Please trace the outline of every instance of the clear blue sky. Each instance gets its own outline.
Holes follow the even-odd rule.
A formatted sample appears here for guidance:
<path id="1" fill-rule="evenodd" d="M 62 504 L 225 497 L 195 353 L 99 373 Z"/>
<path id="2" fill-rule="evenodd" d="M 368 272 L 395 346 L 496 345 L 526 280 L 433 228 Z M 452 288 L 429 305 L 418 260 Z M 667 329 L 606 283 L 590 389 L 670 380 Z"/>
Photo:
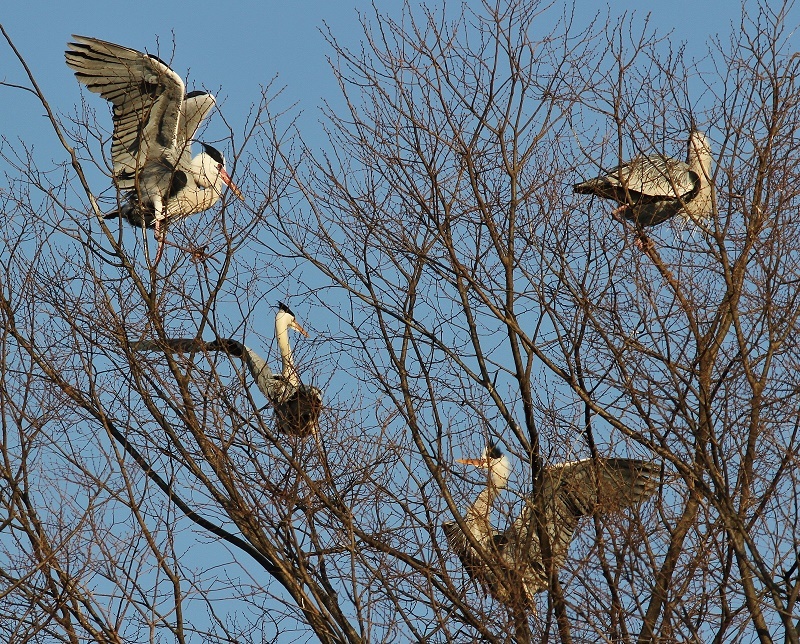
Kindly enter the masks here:
<path id="1" fill-rule="evenodd" d="M 55 113 L 66 116 L 80 108 L 81 87 L 64 63 L 64 51 L 71 34 L 92 36 L 153 53 L 159 52 L 184 79 L 189 74 L 188 90 L 203 87 L 213 92 L 234 132 L 240 136 L 253 105 L 259 102 L 262 87 L 277 78 L 274 87 L 286 88 L 272 109 L 273 113 L 294 105 L 302 114 L 300 125 L 305 142 L 315 150 L 328 147 L 322 131 L 320 107 L 325 101 L 335 107 L 343 105 L 327 59 L 332 53 L 321 31 L 327 24 L 341 44 L 357 50 L 364 35 L 357 14 L 375 12 L 369 0 L 275 0 L 221 3 L 204 0 L 174 2 L 146 0 L 124 3 L 97 0 L 57 3 L 40 0 L 3 3 L 0 20 L 33 71 Z M 642 21 L 650 13 L 650 21 L 663 34 L 670 33 L 674 48 L 686 40 L 688 58 L 703 58 L 709 39 L 717 35 L 727 39 L 732 24 L 738 29 L 741 7 L 737 2 L 725 0 L 619 1 L 610 5 L 588 0 L 576 0 L 576 31 L 599 13 L 614 20 L 625 12 L 634 12 Z M 20 139 L 33 148 L 39 170 L 46 170 L 67 159 L 33 94 L 0 86 L 0 135 L 13 141 Z M 0 42 L 0 81 L 28 85 L 22 70 L 4 42 Z M 102 124 L 111 127 L 108 107 L 99 96 L 83 91 L 83 96 Z M 202 136 L 209 142 L 223 140 L 228 134 L 218 115 L 212 115 Z M 399 17 L 403 0 L 376 0 L 380 11 Z M 88 175 L 97 193 L 109 190 L 111 184 L 104 176 Z M 320 332 L 326 321 L 306 319 L 307 311 L 297 313 Z M 5 181 L 0 163 L 0 189 Z M 448 5 L 454 10 L 461 5 L 455 2 Z"/>
<path id="2" fill-rule="evenodd" d="M 298 102 L 312 130 L 323 98 L 336 97 L 338 91 L 325 58 L 331 51 L 319 31 L 325 21 L 343 43 L 356 47 L 362 35 L 356 11 L 372 12 L 371 4 L 366 0 L 302 0 L 222 3 L 205 0 L 178 2 L 143 0 L 125 3 L 97 0 L 56 3 L 40 0 L 3 3 L 0 20 L 27 60 L 55 110 L 64 114 L 80 101 L 79 85 L 64 64 L 63 51 L 71 33 L 96 37 L 154 53 L 158 37 L 163 51 L 170 53 L 174 34 L 176 48 L 172 66 L 183 77 L 186 73 L 225 100 L 224 111 L 235 127 L 242 124 L 251 104 L 259 100 L 259 87 L 278 75 L 278 85 L 286 85 L 285 103 Z M 598 11 L 615 15 L 634 10 L 643 18 L 648 12 L 663 33 L 673 29 L 673 41 L 689 41 L 689 55 L 703 56 L 709 35 L 728 33 L 731 21 L 738 25 L 740 3 L 726 0 L 617 1 L 608 5 L 590 0 L 577 0 L 578 21 L 587 20 Z M 52 145 L 53 153 L 63 158 L 32 96 L 0 87 L 1 120 L 0 135 L 35 142 L 43 155 Z M 22 82 L 21 72 L 4 43 L 0 43 L 0 79 L 10 82 Z M 380 10 L 396 13 L 402 2 L 398 0 L 378 0 Z M 93 96 L 95 109 L 103 106 L 98 96 Z M 224 132 L 215 130 L 213 124 L 208 136 Z"/>

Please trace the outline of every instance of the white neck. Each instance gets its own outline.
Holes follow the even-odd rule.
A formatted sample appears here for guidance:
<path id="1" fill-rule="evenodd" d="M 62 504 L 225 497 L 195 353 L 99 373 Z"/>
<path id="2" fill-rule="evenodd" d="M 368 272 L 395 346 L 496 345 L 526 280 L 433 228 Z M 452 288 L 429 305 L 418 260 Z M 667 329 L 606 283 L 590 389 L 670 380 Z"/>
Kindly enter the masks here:
<path id="1" fill-rule="evenodd" d="M 465 520 L 472 534 L 481 542 L 491 539 L 493 532 L 490 516 L 494 499 L 499 495 L 499 489 L 489 481 L 486 488 L 476 497 L 474 502 L 468 509 Z"/>
<path id="2" fill-rule="evenodd" d="M 203 212 L 211 208 L 220 200 L 224 187 L 224 183 L 215 162 L 205 152 L 195 156 L 192 160 L 190 173 L 193 181 L 189 181 L 186 187 L 167 202 L 167 218 L 180 218 Z"/>
<path id="3" fill-rule="evenodd" d="M 288 315 L 280 311 L 276 318 L 276 336 L 282 360 L 282 374 L 285 380 L 292 386 L 297 387 L 301 384 L 295 368 L 293 357 L 289 341 L 288 322 Z"/>
<path id="4" fill-rule="evenodd" d="M 206 153 L 202 152 L 192 159 L 191 166 L 191 171 L 196 185 L 202 188 L 211 189 L 218 199 L 224 189 L 224 183 L 219 163 Z"/>
<path id="5" fill-rule="evenodd" d="M 220 200 L 220 190 L 215 188 L 209 189 L 191 188 L 187 186 L 174 197 L 168 201 L 167 208 L 167 217 L 184 217 L 203 212 L 214 206 Z"/>
<path id="6" fill-rule="evenodd" d="M 701 132 L 693 132 L 689 141 L 687 157 L 687 163 L 692 171 L 700 177 L 700 190 L 697 196 L 684 206 L 681 215 L 687 219 L 697 221 L 711 216 L 715 207 L 715 194 L 712 180 L 712 155 L 709 140 Z"/>
<path id="7" fill-rule="evenodd" d="M 710 146 L 707 138 L 699 132 L 696 132 L 691 135 L 687 157 L 687 163 L 691 169 L 707 182 L 710 178 L 711 172 L 712 159 Z"/>

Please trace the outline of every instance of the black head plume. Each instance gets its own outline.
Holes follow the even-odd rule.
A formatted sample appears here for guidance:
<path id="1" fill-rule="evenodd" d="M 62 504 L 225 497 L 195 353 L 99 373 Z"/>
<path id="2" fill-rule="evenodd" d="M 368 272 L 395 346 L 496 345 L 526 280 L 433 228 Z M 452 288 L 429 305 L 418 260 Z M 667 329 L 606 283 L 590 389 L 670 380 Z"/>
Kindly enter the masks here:
<path id="1" fill-rule="evenodd" d="M 493 460 L 501 458 L 504 454 L 497 444 L 492 441 L 487 444 L 486 453 L 489 458 Z"/>
<path id="2" fill-rule="evenodd" d="M 217 163 L 221 164 L 225 167 L 225 160 L 223 154 L 218 150 L 212 146 L 201 142 L 204 152 L 209 156 Z"/>
<path id="3" fill-rule="evenodd" d="M 294 314 L 287 305 L 282 302 L 279 302 L 278 306 L 280 311 L 283 311 L 294 317 L 295 317 Z"/>

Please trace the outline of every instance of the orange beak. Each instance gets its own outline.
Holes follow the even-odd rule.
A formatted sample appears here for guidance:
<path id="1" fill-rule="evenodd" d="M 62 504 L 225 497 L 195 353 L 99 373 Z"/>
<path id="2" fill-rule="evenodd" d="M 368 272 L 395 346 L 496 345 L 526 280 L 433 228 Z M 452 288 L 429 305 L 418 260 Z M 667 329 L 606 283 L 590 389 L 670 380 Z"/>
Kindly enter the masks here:
<path id="1" fill-rule="evenodd" d="M 307 331 L 295 320 L 291 322 L 290 327 L 302 334 L 305 337 L 309 337 L 309 335 Z"/>
<path id="2" fill-rule="evenodd" d="M 220 166 L 219 169 L 220 175 L 223 181 L 230 189 L 237 198 L 244 201 L 244 196 L 238 187 L 234 183 L 231 178 L 226 171 L 225 168 Z"/>
<path id="3" fill-rule="evenodd" d="M 486 459 L 482 459 L 456 459 L 456 462 L 463 464 L 472 465 L 478 467 L 488 468 L 488 462 Z"/>

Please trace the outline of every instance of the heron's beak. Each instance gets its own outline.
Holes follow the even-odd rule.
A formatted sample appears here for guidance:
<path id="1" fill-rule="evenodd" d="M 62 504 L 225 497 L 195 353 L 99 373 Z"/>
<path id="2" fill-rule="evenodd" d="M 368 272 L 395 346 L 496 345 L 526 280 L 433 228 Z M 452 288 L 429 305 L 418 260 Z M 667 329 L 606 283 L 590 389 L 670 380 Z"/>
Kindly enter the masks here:
<path id="1" fill-rule="evenodd" d="M 231 178 L 227 173 L 224 167 L 219 168 L 220 175 L 223 181 L 230 189 L 237 198 L 244 201 L 244 196 L 237 186 L 234 183 Z"/>
<path id="2" fill-rule="evenodd" d="M 457 463 L 471 465 L 478 467 L 487 468 L 488 464 L 487 460 L 478 458 L 480 459 L 456 459 Z"/>
<path id="3" fill-rule="evenodd" d="M 290 323 L 290 327 L 302 334 L 305 337 L 309 337 L 309 335 L 307 331 L 295 320 Z"/>

